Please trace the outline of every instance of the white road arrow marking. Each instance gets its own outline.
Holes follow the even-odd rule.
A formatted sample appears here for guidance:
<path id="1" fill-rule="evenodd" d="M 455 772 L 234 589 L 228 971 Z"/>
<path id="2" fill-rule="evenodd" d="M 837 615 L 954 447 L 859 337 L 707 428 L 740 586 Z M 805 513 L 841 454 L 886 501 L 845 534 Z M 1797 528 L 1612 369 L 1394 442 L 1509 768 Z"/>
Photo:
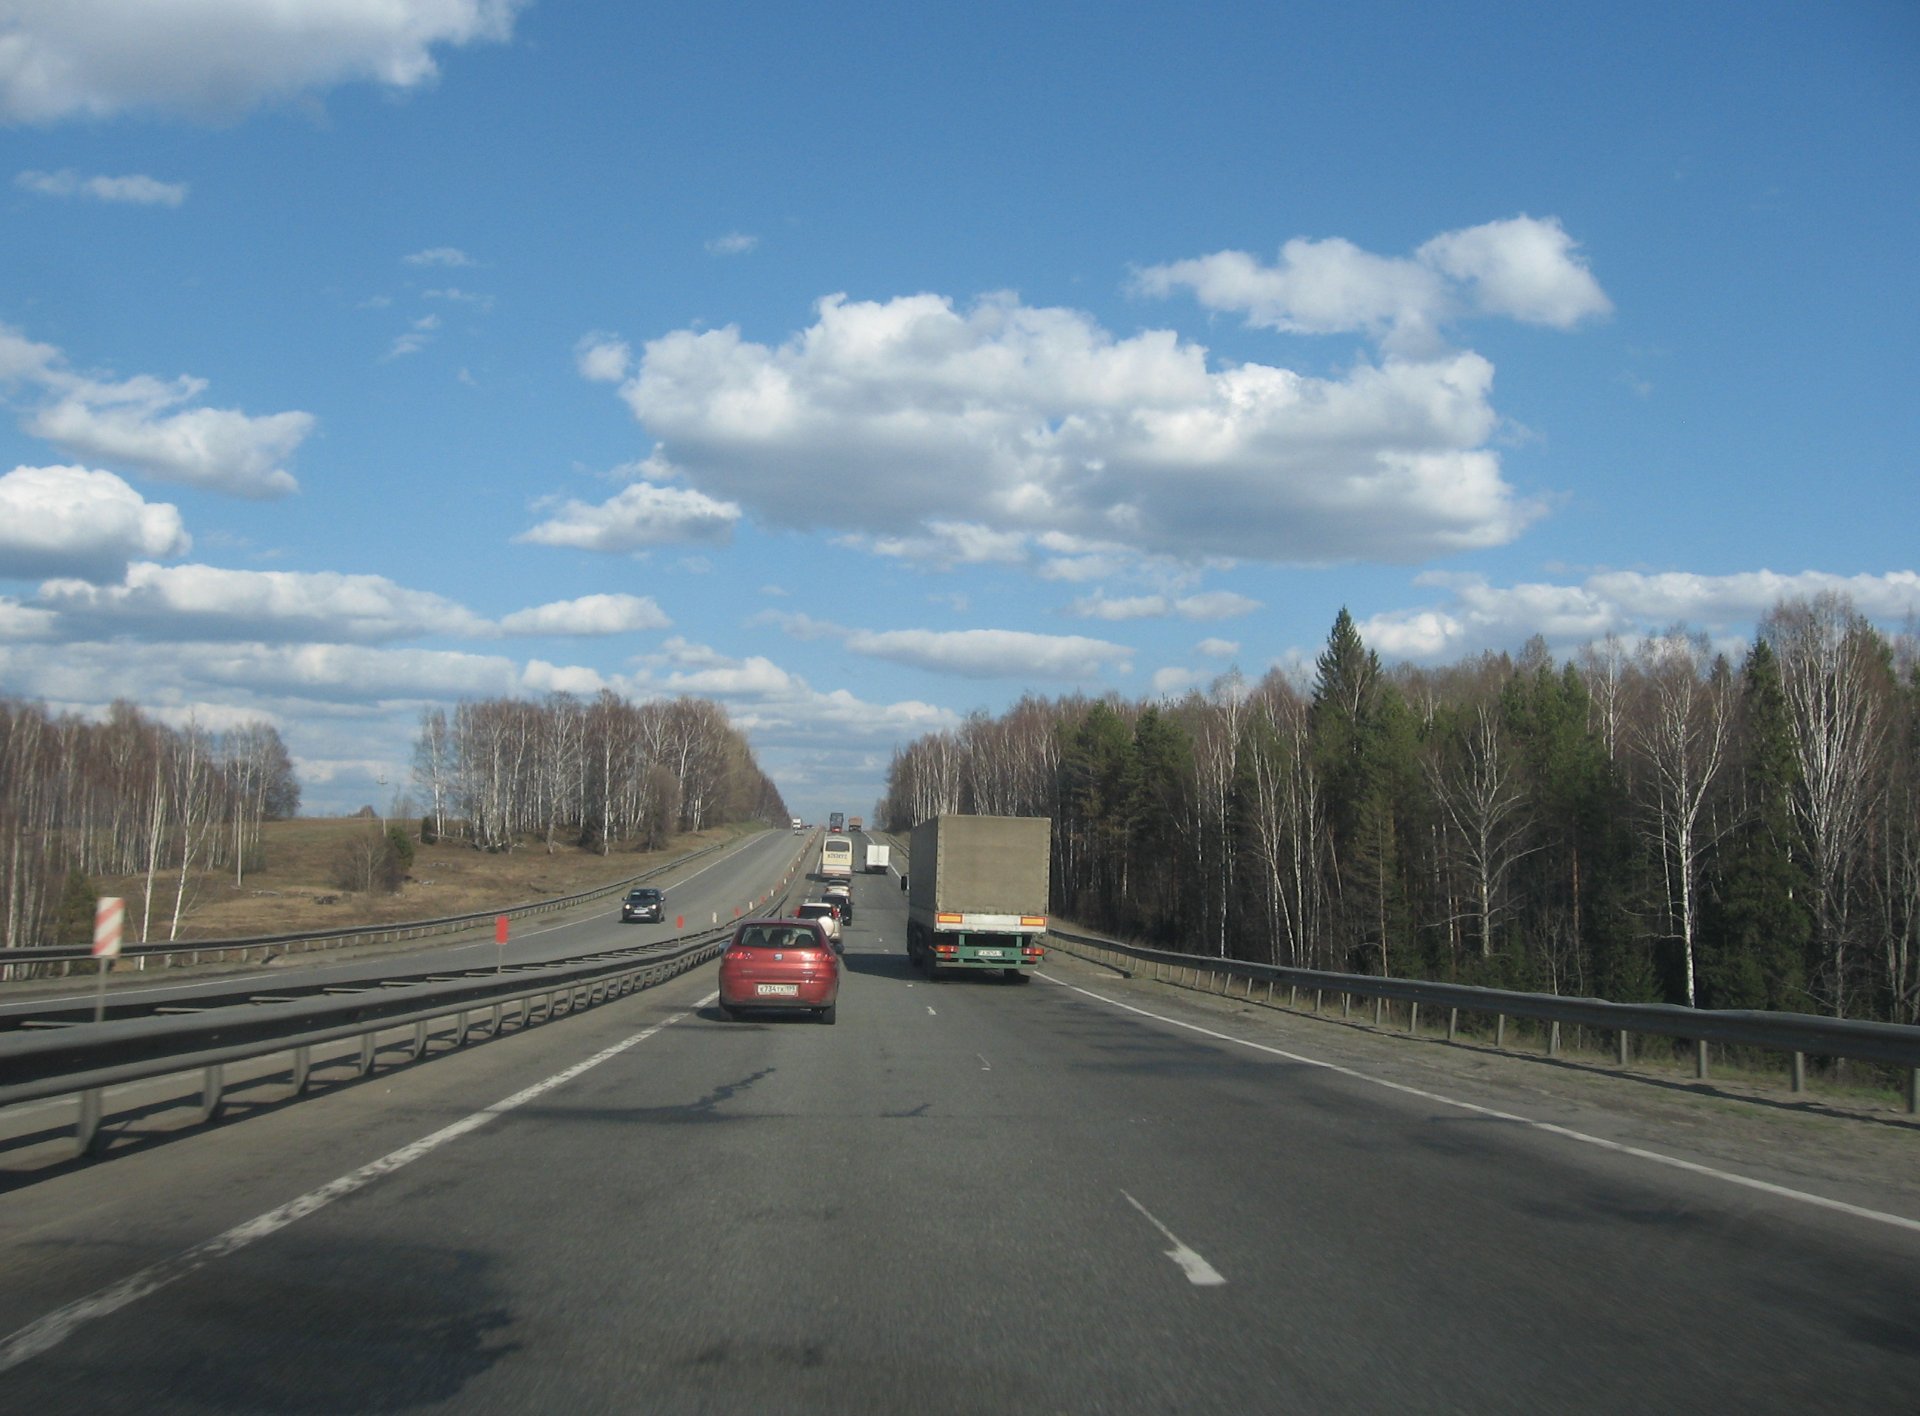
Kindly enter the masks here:
<path id="1" fill-rule="evenodd" d="M 1128 1192 L 1121 1190 L 1123 1197 L 1166 1237 L 1175 1246 L 1166 1252 L 1168 1257 L 1183 1270 L 1189 1282 L 1195 1286 L 1220 1286 L 1226 1283 L 1225 1278 L 1200 1255 L 1185 1244 Z"/>

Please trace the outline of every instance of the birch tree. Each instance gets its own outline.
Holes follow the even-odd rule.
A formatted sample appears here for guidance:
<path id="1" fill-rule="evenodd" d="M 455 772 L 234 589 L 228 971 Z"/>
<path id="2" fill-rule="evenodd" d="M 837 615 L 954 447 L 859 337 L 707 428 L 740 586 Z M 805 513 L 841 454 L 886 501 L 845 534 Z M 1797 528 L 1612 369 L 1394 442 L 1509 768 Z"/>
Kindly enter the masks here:
<path id="1" fill-rule="evenodd" d="M 1820 957 L 1822 990 L 1835 1016 L 1846 1017 L 1852 1001 L 1855 906 L 1861 850 L 1884 782 L 1878 768 L 1887 730 L 1885 645 L 1844 596 L 1827 591 L 1813 598 L 1784 600 L 1763 621 L 1762 629 L 1779 663 L 1782 685 L 1794 724 L 1801 779 L 1794 802 L 1812 878 L 1814 942 Z"/>

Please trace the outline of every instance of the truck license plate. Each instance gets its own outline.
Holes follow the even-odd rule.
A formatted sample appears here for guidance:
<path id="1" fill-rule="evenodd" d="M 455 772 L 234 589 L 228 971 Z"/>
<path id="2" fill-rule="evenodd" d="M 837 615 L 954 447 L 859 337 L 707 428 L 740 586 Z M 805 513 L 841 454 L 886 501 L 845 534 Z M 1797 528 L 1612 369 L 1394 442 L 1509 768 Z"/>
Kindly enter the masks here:
<path id="1" fill-rule="evenodd" d="M 977 956 L 983 958 L 1000 958 L 1004 956 L 1004 951 L 1000 949 L 983 949 L 976 950 Z"/>
<path id="2" fill-rule="evenodd" d="M 758 994 L 764 996 L 797 996 L 798 984 L 762 983 L 757 986 Z"/>

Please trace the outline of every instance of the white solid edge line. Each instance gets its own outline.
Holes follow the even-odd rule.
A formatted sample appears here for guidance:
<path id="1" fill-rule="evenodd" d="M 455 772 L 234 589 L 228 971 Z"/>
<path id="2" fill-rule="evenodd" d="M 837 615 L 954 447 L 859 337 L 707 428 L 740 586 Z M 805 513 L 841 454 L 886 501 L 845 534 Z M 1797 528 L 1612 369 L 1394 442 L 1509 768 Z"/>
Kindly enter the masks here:
<path id="1" fill-rule="evenodd" d="M 1601 1137 L 1556 1124 L 1489 1107 L 1375 1076 L 1352 1068 L 1234 1036 L 1193 1023 L 1162 1015 L 1042 974 L 1047 981 L 1103 1003 L 1207 1036 L 1452 1108 L 1521 1125 L 1548 1134 L 1785 1199 L 1920 1234 L 1920 1220 L 1864 1207 Z"/>
<path id="2" fill-rule="evenodd" d="M 0 1341 L 0 1374 L 57 1345 L 82 1326 L 109 1315 L 227 1255 L 268 1236 L 387 1175 L 623 1053 L 711 1003 L 718 995 L 716 990 L 685 1009 L 549 1077 L 269 1211 L 47 1314 Z"/>
<path id="3" fill-rule="evenodd" d="M 1166 1256 L 1182 1269 L 1189 1282 L 1196 1287 L 1223 1286 L 1227 1281 L 1204 1257 L 1189 1247 L 1132 1195 L 1123 1189 L 1119 1193 L 1175 1246 L 1166 1252 Z"/>

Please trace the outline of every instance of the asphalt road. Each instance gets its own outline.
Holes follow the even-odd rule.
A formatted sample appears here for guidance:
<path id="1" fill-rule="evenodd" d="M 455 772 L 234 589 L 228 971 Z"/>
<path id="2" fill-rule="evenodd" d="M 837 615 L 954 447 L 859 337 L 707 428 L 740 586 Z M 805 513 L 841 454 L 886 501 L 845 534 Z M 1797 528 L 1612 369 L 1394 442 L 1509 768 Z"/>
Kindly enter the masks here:
<path id="1" fill-rule="evenodd" d="M 1305 1061 L 1320 1034 L 1300 1019 L 1237 1020 L 1059 957 L 1025 986 L 976 976 L 928 984 L 905 965 L 903 904 L 893 877 L 860 877 L 838 1025 L 779 1018 L 725 1023 L 711 1009 L 712 967 L 588 1013 L 283 1105 L 270 1098 L 218 1128 L 166 1128 L 102 1163 L 67 1167 L 0 1195 L 0 1409 L 26 1411 L 1397 1411 L 1906 1411 L 1920 1388 L 1920 1225 L 1838 1211 L 1626 1154 Z"/>
<path id="2" fill-rule="evenodd" d="M 125 968 L 108 980 L 111 1005 L 193 1003 L 195 993 L 227 992 L 244 983 L 269 989 L 301 984 L 349 984 L 404 971 L 454 971 L 494 965 L 562 960 L 676 934 L 675 918 L 684 918 L 688 933 L 729 919 L 761 898 L 801 852 L 804 837 L 768 830 L 708 856 L 674 866 L 650 882 L 667 891 L 664 922 L 622 924 L 618 898 L 562 914 L 532 916 L 513 923 L 505 949 L 495 945 L 491 923 L 480 924 L 464 934 L 440 936 L 405 944 L 283 955 L 268 964 L 249 967 L 210 966 L 153 971 L 151 978 Z M 92 1003 L 96 983 L 85 977 L 0 986 L 0 1025 L 62 1003 Z"/>

